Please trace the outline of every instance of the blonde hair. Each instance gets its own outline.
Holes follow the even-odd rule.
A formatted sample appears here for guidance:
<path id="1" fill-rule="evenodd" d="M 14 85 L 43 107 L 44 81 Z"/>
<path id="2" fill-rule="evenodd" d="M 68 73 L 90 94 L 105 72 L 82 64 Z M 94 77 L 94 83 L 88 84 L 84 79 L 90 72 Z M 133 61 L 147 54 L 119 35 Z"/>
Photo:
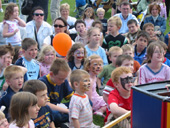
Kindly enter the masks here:
<path id="1" fill-rule="evenodd" d="M 82 81 L 85 76 L 86 76 L 90 77 L 89 73 L 87 71 L 79 69 L 72 71 L 71 75 L 70 76 L 70 81 L 73 89 L 75 89 L 74 82 L 78 82 Z"/>
<path id="2" fill-rule="evenodd" d="M 92 60 L 97 59 L 101 59 L 102 64 L 103 62 L 103 61 L 99 55 L 94 54 L 85 59 L 84 66 L 84 71 L 85 69 L 88 73 L 89 72 L 90 64 Z"/>
<path id="3" fill-rule="evenodd" d="M 105 10 L 102 8 L 98 8 L 96 12 L 98 13 L 99 12 L 104 12 L 105 14 Z"/>
<path id="4" fill-rule="evenodd" d="M 122 24 L 122 23 L 121 19 L 117 16 L 113 16 L 109 18 L 107 22 L 115 23 L 118 28 L 121 28 Z"/>
<path id="5" fill-rule="evenodd" d="M 132 45 L 130 44 L 126 44 L 121 47 L 123 51 L 124 52 L 128 51 L 132 51 L 134 54 L 134 49 Z"/>
<path id="6" fill-rule="evenodd" d="M 15 74 L 19 73 L 23 73 L 23 77 L 24 75 L 24 73 L 22 69 L 18 66 L 14 65 L 9 65 L 11 66 L 6 67 L 4 73 L 4 75 L 5 79 L 9 79 L 8 80 L 12 77 L 16 75 Z"/>
<path id="7" fill-rule="evenodd" d="M 19 92 L 15 94 L 12 97 L 10 104 L 10 108 L 11 122 L 14 121 L 15 121 L 15 122 L 18 127 L 22 127 L 28 123 L 30 119 L 29 113 L 28 110 L 30 106 L 33 106 L 37 104 L 37 97 L 33 94 L 29 92 Z"/>
<path id="8" fill-rule="evenodd" d="M 114 70 L 113 71 L 111 74 L 111 78 L 113 83 L 118 83 L 121 75 L 124 73 L 126 74 L 131 73 L 133 72 L 129 69 L 131 68 L 125 67 L 118 67 Z"/>
<path id="9" fill-rule="evenodd" d="M 43 49 L 41 49 L 37 60 L 40 62 L 43 62 L 44 61 L 44 57 L 46 53 L 52 51 L 55 57 L 56 57 L 56 53 L 54 48 L 50 45 L 46 45 L 41 48 Z"/>
<path id="10" fill-rule="evenodd" d="M 112 46 L 109 50 L 109 55 L 111 58 L 112 53 L 118 52 L 122 52 L 123 54 L 122 48 L 121 48 L 117 46 Z"/>
<path id="11" fill-rule="evenodd" d="M 63 3 L 62 5 L 61 3 L 60 10 L 60 11 L 65 10 L 70 10 L 70 5 L 67 3 Z"/>
<path id="12" fill-rule="evenodd" d="M 0 110 L 0 120 L 4 119 L 5 118 L 5 114 Z"/>

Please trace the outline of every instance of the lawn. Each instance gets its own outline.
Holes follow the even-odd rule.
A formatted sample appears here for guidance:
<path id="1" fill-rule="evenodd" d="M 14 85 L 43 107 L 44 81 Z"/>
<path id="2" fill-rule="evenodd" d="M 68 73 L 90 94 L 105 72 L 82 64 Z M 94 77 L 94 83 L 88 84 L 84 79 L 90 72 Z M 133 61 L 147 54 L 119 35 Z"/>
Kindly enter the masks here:
<path id="1" fill-rule="evenodd" d="M 61 3 L 69 3 L 70 5 L 70 16 L 74 16 L 77 14 L 74 12 L 75 8 L 75 0 L 62 0 Z M 94 123 L 97 125 L 103 126 L 104 124 L 104 120 L 103 122 L 104 118 L 99 116 L 94 116 Z M 47 21 L 48 23 L 52 24 L 50 13 L 50 1 L 52 0 L 49 0 L 49 13 Z M 106 15 L 105 13 L 105 18 L 109 18 L 111 14 L 111 10 L 110 10 L 108 11 L 107 11 Z M 5 13 L 0 13 L 0 22 L 4 21 L 3 20 L 3 14 Z M 165 34 L 169 32 L 170 30 L 170 28 L 167 21 L 167 28 Z M 7 6 L 3 6 L 4 11 L 5 9 L 5 7 Z M 169 18 L 166 20 L 169 21 Z M 137 0 L 133 0 L 135 1 Z"/>

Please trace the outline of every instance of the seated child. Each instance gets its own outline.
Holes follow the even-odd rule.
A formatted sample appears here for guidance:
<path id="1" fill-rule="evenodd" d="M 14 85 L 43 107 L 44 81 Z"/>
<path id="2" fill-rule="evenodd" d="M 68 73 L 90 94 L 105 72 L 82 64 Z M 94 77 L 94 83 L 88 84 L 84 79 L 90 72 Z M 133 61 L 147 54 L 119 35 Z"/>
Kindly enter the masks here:
<path id="1" fill-rule="evenodd" d="M 127 24 L 129 31 L 127 34 L 127 38 L 129 39 L 129 43 L 132 44 L 134 44 L 137 36 L 137 34 L 140 30 L 138 26 L 138 24 L 136 20 L 132 19 L 128 21 Z"/>
<path id="2" fill-rule="evenodd" d="M 42 81 L 38 80 L 29 80 L 25 82 L 23 89 L 23 91 L 25 91 L 33 93 L 37 98 L 37 104 L 40 109 L 38 113 L 38 117 L 33 119 L 35 126 L 35 127 L 39 128 L 46 127 L 55 128 L 53 121 L 54 119 L 53 117 L 51 108 L 47 105 L 46 104 L 48 100 L 47 92 L 47 88 L 45 84 Z"/>
<path id="3" fill-rule="evenodd" d="M 39 77 L 40 73 L 40 68 L 38 62 L 35 60 L 34 60 L 37 55 L 38 50 L 37 46 L 37 42 L 34 40 L 30 38 L 25 38 L 22 42 L 22 48 L 23 56 L 17 60 L 15 64 L 27 68 L 28 71 L 27 72 L 24 77 L 24 81 L 30 80 L 33 79 L 37 79 Z"/>
<path id="4" fill-rule="evenodd" d="M 4 74 L 5 79 L 8 85 L 9 85 L 6 91 L 6 93 L 0 100 L 0 106 L 4 106 L 7 108 L 4 111 L 4 113 L 7 119 L 9 119 L 9 115 L 8 111 L 10 106 L 11 97 L 16 93 L 20 91 L 21 91 L 23 84 L 24 80 L 23 78 L 26 71 L 22 71 L 24 70 L 20 67 L 15 65 L 10 65 L 12 66 L 9 66 L 5 69 Z"/>
<path id="5" fill-rule="evenodd" d="M 54 116 L 54 122 L 56 126 L 62 123 L 68 122 L 69 118 L 68 116 L 68 112 L 69 112 L 67 108 L 63 108 L 57 105 L 58 104 L 60 104 L 64 97 L 65 100 L 69 100 L 73 94 L 74 93 L 68 82 L 67 78 L 70 72 L 70 69 L 66 61 L 67 60 L 65 60 L 61 58 L 56 58 L 58 59 L 54 60 L 50 68 L 50 72 L 49 74 L 39 78 L 39 80 L 40 80 L 46 84 L 47 88 L 47 94 L 49 99 L 47 103 L 47 105 L 49 105 L 52 110 L 52 112 Z M 67 106 L 68 108 L 68 105 Z"/>
<path id="6" fill-rule="evenodd" d="M 126 67 L 117 67 L 112 73 L 111 77 L 113 82 L 115 86 L 115 88 L 114 90 L 110 92 L 108 100 L 108 102 L 107 102 L 109 106 L 110 111 L 107 111 L 107 115 L 105 119 L 106 124 L 111 121 L 111 117 L 116 118 L 117 118 L 131 110 L 132 103 L 131 86 L 135 85 L 134 84 L 133 82 L 134 82 L 132 73 L 130 69 Z M 120 123 L 120 126 L 124 128 L 130 128 L 130 122 L 128 120 L 124 120 L 123 123 Z"/>
<path id="7" fill-rule="evenodd" d="M 97 84 L 99 89 L 99 93 L 102 94 L 103 92 L 104 87 L 105 87 L 107 82 L 111 77 L 111 72 L 115 69 L 116 65 L 114 64 L 116 64 L 116 60 L 119 55 L 122 55 L 123 52 L 121 48 L 117 46 L 114 46 L 110 48 L 109 51 L 109 58 L 112 63 L 108 65 L 105 65 L 103 68 L 102 72 L 100 73 L 99 74 L 97 78 Z M 104 78 L 103 82 L 102 83 L 101 85 L 101 79 Z"/>
<path id="8" fill-rule="evenodd" d="M 69 109 L 69 124 L 70 122 L 69 128 L 74 128 L 78 127 L 85 128 L 85 127 L 90 128 L 94 128 L 93 119 L 92 107 L 89 100 L 88 95 L 87 96 L 86 91 L 89 91 L 91 85 L 90 84 L 90 76 L 87 72 L 83 70 L 77 69 L 72 72 L 70 76 L 70 80 L 72 87 L 75 91 L 75 92 L 72 97 L 70 102 Z M 95 128 L 97 128 L 96 126 Z"/>
<path id="9" fill-rule="evenodd" d="M 5 117 L 4 112 L 3 114 L 2 110 L 0 110 L 0 127 L 3 128 L 9 128 L 9 124 L 6 118 Z M 2 108 L 2 107 L 1 106 L 1 108 Z"/>
<path id="10" fill-rule="evenodd" d="M 6 45 L 0 46 L 0 97 L 3 93 L 8 87 L 7 83 L 5 81 L 4 74 L 4 70 L 7 66 L 11 65 L 13 56 L 14 56 L 14 49 L 11 44 Z"/>
<path id="11" fill-rule="evenodd" d="M 123 51 L 123 54 L 126 55 L 131 55 L 129 56 L 134 57 L 134 49 L 132 45 L 130 44 L 126 44 L 121 47 Z M 138 70 L 140 67 L 140 65 L 138 61 L 134 60 L 134 69 L 133 73 L 135 74 Z"/>
<path id="12" fill-rule="evenodd" d="M 77 32 L 77 35 L 75 39 L 75 44 L 76 42 L 80 42 L 85 46 L 86 45 L 88 41 L 87 36 L 86 25 L 84 21 L 82 20 L 77 20 L 75 23 L 75 28 Z"/>
<path id="13" fill-rule="evenodd" d="M 107 20 L 105 17 L 104 19 L 105 11 L 103 8 L 98 8 L 96 11 L 98 19 L 102 22 L 103 28 L 103 34 L 104 38 L 107 31 Z"/>
<path id="14" fill-rule="evenodd" d="M 149 41 L 149 37 L 147 33 L 143 31 L 140 31 L 137 36 L 136 40 L 136 44 L 134 50 L 134 60 L 138 61 L 140 65 L 141 65 L 146 57 L 146 49 Z"/>
<path id="15" fill-rule="evenodd" d="M 107 22 L 108 22 L 108 29 L 109 35 L 106 36 L 103 42 L 103 43 L 102 47 L 108 50 L 113 46 L 117 46 L 120 47 L 125 44 L 129 42 L 128 41 L 127 38 L 120 34 L 119 33 L 119 29 L 121 28 L 122 24 L 122 22 L 120 18 L 116 16 L 111 16 L 113 17 L 109 18 Z"/>

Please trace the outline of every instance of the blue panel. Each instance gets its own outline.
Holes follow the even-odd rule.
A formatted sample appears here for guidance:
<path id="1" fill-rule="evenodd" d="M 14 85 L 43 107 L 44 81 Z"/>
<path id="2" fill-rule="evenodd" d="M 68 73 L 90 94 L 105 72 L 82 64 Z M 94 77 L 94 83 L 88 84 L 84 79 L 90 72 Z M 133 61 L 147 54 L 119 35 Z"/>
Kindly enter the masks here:
<path id="1" fill-rule="evenodd" d="M 132 122 L 133 128 L 161 128 L 161 117 L 162 101 L 158 99 L 157 99 L 146 94 L 140 92 L 133 89 L 133 103 L 132 112 L 133 120 Z"/>

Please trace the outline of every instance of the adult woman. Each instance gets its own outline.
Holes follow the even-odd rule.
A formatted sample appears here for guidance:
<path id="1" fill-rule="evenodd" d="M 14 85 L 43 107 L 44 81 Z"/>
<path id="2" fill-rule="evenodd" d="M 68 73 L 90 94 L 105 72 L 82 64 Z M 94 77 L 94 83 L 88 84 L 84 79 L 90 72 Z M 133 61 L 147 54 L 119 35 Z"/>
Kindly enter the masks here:
<path id="1" fill-rule="evenodd" d="M 146 23 L 150 23 L 154 24 L 154 25 L 157 30 L 156 29 L 155 34 L 160 35 L 164 35 L 164 33 L 166 29 L 166 23 L 165 19 L 159 16 L 161 10 L 160 6 L 156 3 L 155 2 L 149 5 L 149 11 L 151 15 L 151 16 L 145 18 L 144 23 L 145 24 Z"/>
<path id="2" fill-rule="evenodd" d="M 40 7 L 35 7 L 33 10 L 32 16 L 33 14 L 33 20 L 27 23 L 26 25 L 26 29 L 27 37 L 31 38 L 36 40 L 38 44 L 38 48 L 41 49 L 44 39 L 48 36 L 52 34 L 52 29 L 50 25 L 46 22 L 44 20 L 44 10 Z"/>

